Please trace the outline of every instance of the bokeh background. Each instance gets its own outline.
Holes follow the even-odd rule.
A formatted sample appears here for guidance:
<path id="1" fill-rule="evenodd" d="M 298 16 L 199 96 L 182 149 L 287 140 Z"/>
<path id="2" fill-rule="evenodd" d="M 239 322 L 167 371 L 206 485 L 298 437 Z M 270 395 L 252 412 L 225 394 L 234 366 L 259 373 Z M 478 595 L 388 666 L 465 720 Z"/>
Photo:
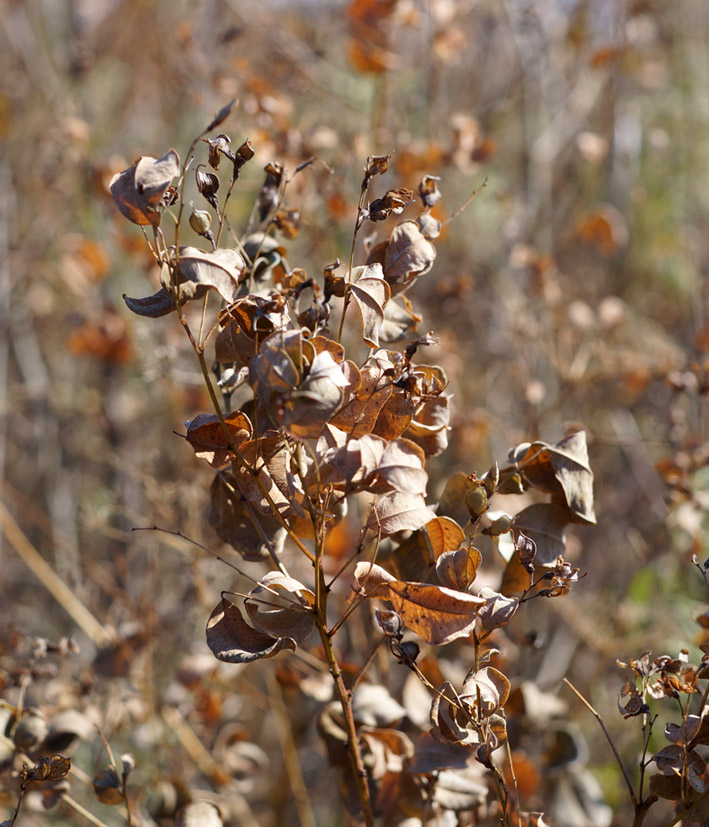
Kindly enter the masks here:
<path id="1" fill-rule="evenodd" d="M 441 342 L 427 357 L 446 368 L 453 400 L 449 450 L 429 465 L 433 501 L 453 469 L 481 473 L 524 439 L 560 440 L 570 429 L 586 428 L 596 483 L 597 527 L 571 531 L 568 556 L 588 574 L 571 595 L 524 621 L 534 646 L 516 648 L 508 671 L 563 699 L 577 768 L 588 767 L 619 824 L 628 823 L 624 788 L 596 722 L 558 682 L 565 674 L 594 703 L 632 764 L 640 748 L 639 726 L 620 717 L 615 704 L 625 676 L 615 660 L 688 648 L 697 662 L 706 587 L 691 559 L 704 560 L 708 487 L 706 425 L 709 239 L 709 5 L 700 0 L 376 0 L 250 3 L 230 0 L 2 0 L 0 15 L 0 691 L 11 705 L 21 691 L 50 717 L 71 708 L 99 723 L 115 751 L 136 754 L 134 785 L 145 823 L 171 824 L 176 804 L 200 795 L 217 800 L 235 824 L 297 825 L 287 779 L 282 704 L 291 705 L 306 787 L 312 792 L 319 823 L 342 823 L 310 708 L 291 698 L 285 658 L 277 682 L 265 679 L 275 662 L 245 670 L 217 665 L 204 645 L 204 623 L 222 588 L 234 587 L 234 573 L 180 537 L 131 529 L 158 525 L 222 550 L 206 519 L 209 473 L 179 437 L 185 420 L 209 408 L 198 369 L 174 320 L 131 317 L 120 296 L 151 293 L 156 280 L 141 232 L 118 213 L 107 190 L 111 176 L 138 157 L 185 149 L 231 97 L 240 103 L 223 127 L 237 145 L 249 137 L 257 156 L 245 169 L 229 210 L 234 227 L 244 226 L 270 160 L 292 168 L 313 155 L 321 159 L 296 177 L 287 198 L 304 215 L 299 237 L 285 241 L 289 263 L 317 276 L 336 257 L 347 259 L 363 166 L 368 155 L 394 152 L 385 187 L 415 186 L 423 173 L 440 176 L 439 219 L 448 218 L 485 181 L 476 199 L 443 229 L 435 268 L 412 289 L 410 300 Z M 45 813 L 37 800 L 19 819 L 21 826 L 86 823 L 65 804 Z M 108 825 L 126 823 L 119 812 L 95 801 L 89 785 L 74 781 L 71 794 Z M 561 827 L 600 823 L 591 803 L 556 807 Z M 106 762 L 105 747 L 93 737 L 75 759 L 89 777 Z M 79 652 L 40 658 L 41 639 L 54 643 L 71 636 Z M 11 774 L 4 772 L 0 818 L 10 818 L 16 798 Z M 532 777 L 528 797 L 543 809 L 553 788 Z"/>

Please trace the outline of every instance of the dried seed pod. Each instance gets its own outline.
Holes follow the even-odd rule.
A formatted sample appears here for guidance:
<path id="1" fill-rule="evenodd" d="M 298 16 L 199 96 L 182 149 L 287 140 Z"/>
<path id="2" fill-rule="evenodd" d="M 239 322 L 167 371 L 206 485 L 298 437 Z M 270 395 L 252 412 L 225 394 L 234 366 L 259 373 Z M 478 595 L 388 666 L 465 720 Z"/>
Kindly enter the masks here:
<path id="1" fill-rule="evenodd" d="M 472 520 L 477 520 L 485 511 L 488 507 L 488 496 L 485 487 L 479 483 L 467 493 L 465 501 Z"/>

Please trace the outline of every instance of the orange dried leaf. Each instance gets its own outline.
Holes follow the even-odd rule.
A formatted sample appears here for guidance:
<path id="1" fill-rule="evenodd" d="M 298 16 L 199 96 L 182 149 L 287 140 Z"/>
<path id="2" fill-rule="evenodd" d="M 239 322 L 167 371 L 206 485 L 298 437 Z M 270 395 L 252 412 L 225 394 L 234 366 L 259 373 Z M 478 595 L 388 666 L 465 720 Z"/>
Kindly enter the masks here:
<path id="1" fill-rule="evenodd" d="M 237 448 L 251 438 L 253 429 L 247 416 L 238 410 L 227 415 L 224 419 L 231 441 L 231 447 L 228 441 L 220 420 L 215 414 L 200 414 L 194 419 L 187 423 L 187 440 L 193 448 L 197 457 L 204 459 L 215 468 L 223 468 L 236 458 L 230 447 Z"/>
<path id="2" fill-rule="evenodd" d="M 394 609 L 408 627 L 424 641 L 433 645 L 440 645 L 470 634 L 474 627 L 480 607 L 486 603 L 484 599 L 473 595 L 439 586 L 401 581 L 395 581 L 388 584 L 389 599 Z"/>

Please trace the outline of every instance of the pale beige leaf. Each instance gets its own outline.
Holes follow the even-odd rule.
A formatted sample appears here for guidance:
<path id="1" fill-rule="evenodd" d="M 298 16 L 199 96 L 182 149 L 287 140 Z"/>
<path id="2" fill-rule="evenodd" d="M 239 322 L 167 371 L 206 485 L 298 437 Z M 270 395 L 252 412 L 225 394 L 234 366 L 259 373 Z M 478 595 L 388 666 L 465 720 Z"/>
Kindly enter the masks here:
<path id="1" fill-rule="evenodd" d="M 503 707 L 509 697 L 510 687 L 510 681 L 503 673 L 493 667 L 485 667 L 467 678 L 460 694 L 461 701 L 468 705 L 473 711 L 476 718 L 488 717 Z"/>
<path id="2" fill-rule="evenodd" d="M 430 521 L 433 515 L 427 508 L 424 496 L 420 494 L 401 493 L 395 491 L 379 497 L 367 523 L 368 527 L 375 532 L 381 532 L 383 537 L 398 531 L 419 529 Z"/>
<path id="3" fill-rule="evenodd" d="M 375 593 L 380 594 L 386 599 L 387 592 L 386 587 L 389 583 L 394 582 L 395 578 L 379 565 L 368 562 L 360 562 L 355 566 L 354 575 L 354 580 L 356 592 L 370 596 Z"/>

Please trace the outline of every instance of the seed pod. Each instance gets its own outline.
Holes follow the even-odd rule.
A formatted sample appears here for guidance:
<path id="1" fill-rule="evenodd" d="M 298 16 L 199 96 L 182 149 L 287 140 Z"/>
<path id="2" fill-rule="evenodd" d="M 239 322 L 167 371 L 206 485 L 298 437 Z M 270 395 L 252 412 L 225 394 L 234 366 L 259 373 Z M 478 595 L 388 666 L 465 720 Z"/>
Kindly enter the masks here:
<path id="1" fill-rule="evenodd" d="M 466 505 L 473 520 L 477 520 L 480 516 L 488 507 L 488 496 L 484 486 L 478 483 L 467 494 L 465 499 Z"/>
<path id="2" fill-rule="evenodd" d="M 198 235 L 205 236 L 209 230 L 211 225 L 211 216 L 209 212 L 195 209 L 193 201 L 189 203 L 192 211 L 189 217 L 189 225 Z"/>
<path id="3" fill-rule="evenodd" d="M 513 522 L 513 518 L 507 514 L 503 514 L 498 516 L 485 531 L 483 532 L 491 536 L 498 536 L 505 533 L 510 530 Z"/>

